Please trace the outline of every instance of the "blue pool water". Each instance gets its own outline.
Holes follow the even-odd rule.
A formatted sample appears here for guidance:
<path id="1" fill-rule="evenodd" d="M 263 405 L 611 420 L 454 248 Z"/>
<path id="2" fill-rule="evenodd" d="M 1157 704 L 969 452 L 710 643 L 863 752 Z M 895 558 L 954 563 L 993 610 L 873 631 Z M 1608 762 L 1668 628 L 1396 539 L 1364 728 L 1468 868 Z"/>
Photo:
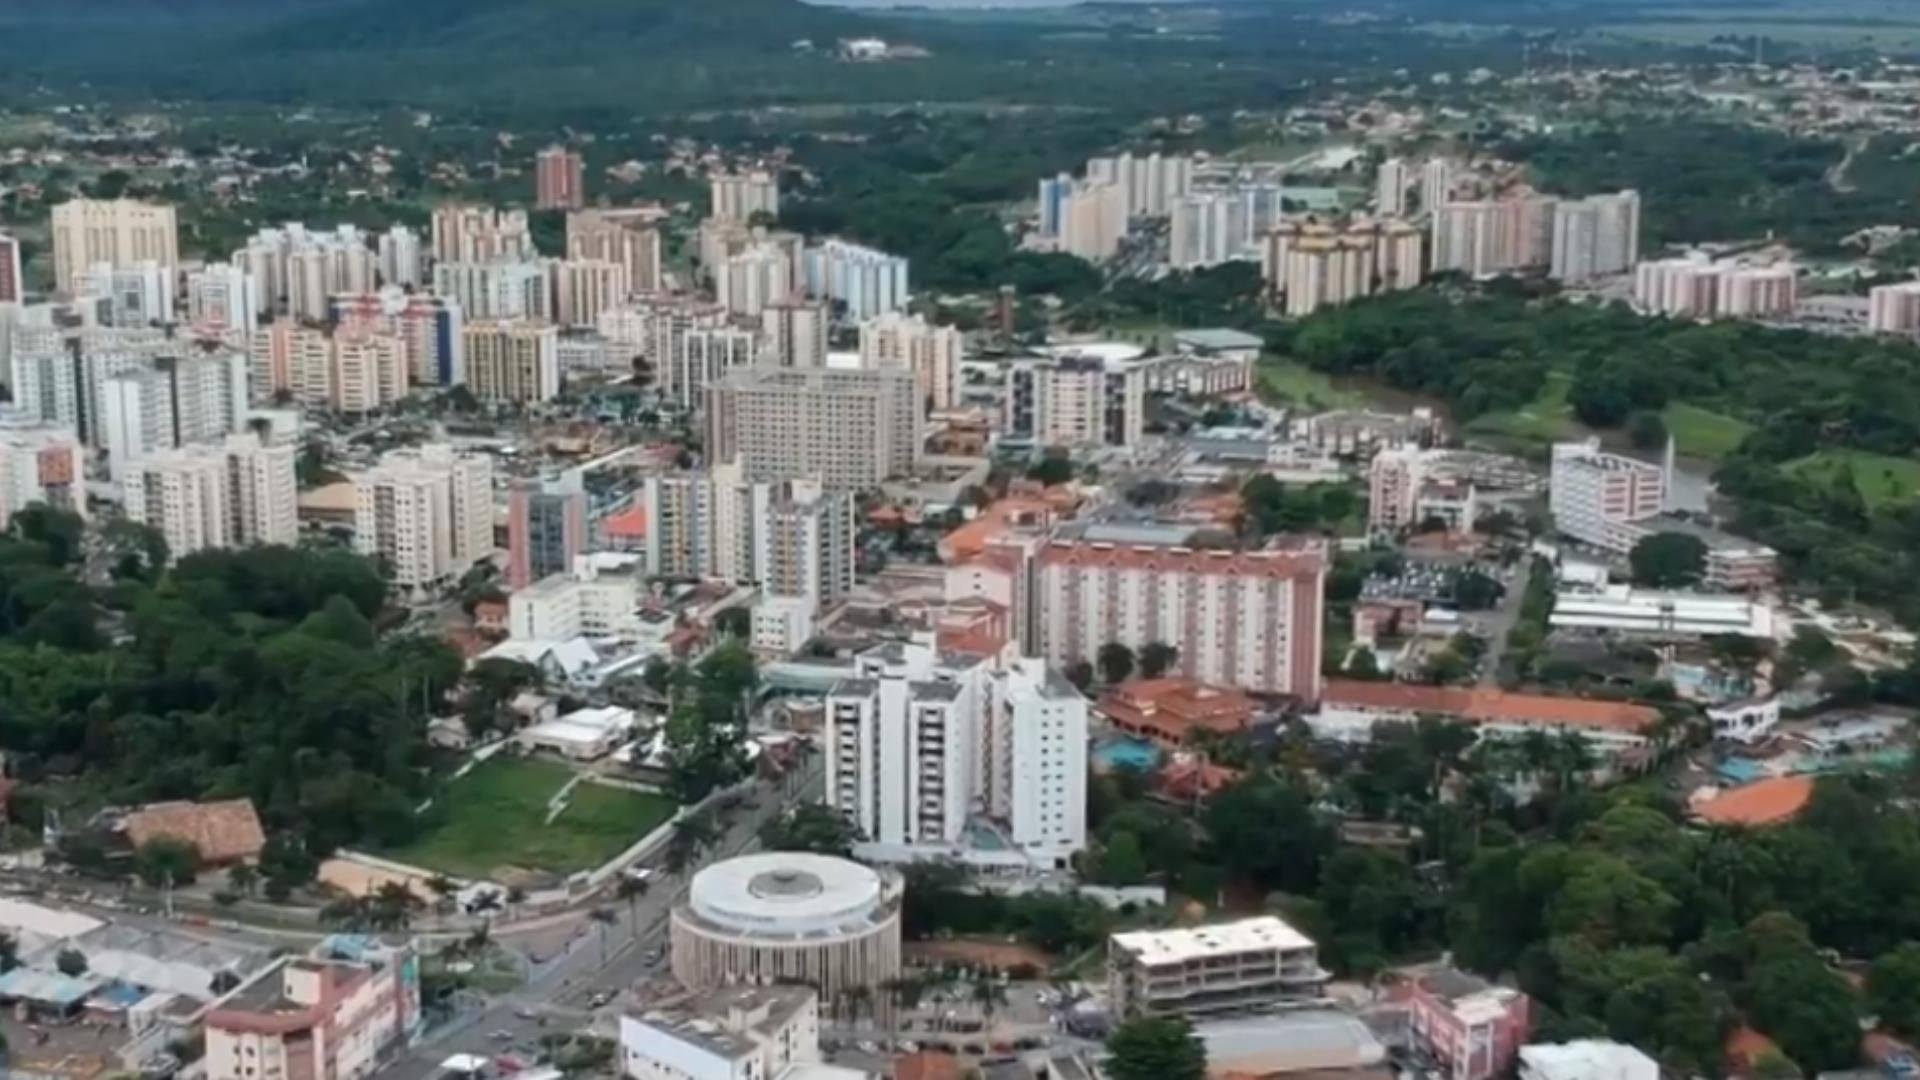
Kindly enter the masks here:
<path id="1" fill-rule="evenodd" d="M 1091 753 L 1098 771 L 1107 771 L 1117 768 L 1128 768 L 1143 771 L 1150 770 L 1158 764 L 1161 756 L 1160 750 L 1151 743 L 1131 738 L 1117 738 L 1096 746 Z"/>

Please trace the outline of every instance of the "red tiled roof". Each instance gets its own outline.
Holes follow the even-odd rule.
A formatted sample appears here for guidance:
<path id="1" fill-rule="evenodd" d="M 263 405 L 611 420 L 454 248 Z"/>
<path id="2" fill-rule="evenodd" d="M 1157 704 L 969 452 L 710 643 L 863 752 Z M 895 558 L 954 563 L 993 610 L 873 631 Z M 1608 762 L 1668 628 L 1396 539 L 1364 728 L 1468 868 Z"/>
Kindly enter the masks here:
<path id="1" fill-rule="evenodd" d="M 1647 730 L 1659 720 L 1659 712 L 1651 707 L 1616 702 L 1558 696 L 1511 693 L 1494 689 L 1425 686 L 1399 683 L 1344 680 L 1327 680 L 1322 702 L 1336 706 L 1410 713 L 1426 713 L 1457 718 L 1474 723 L 1538 723 L 1562 727 L 1635 732 Z"/>
<path id="2" fill-rule="evenodd" d="M 1054 566 L 1143 570 L 1161 572 L 1281 579 L 1324 571 L 1327 565 L 1327 547 L 1323 540 L 1302 537 L 1287 547 L 1248 552 L 1167 547 L 1151 547 L 1065 541 L 1055 541 L 1040 551 L 1041 566 Z"/>
<path id="3" fill-rule="evenodd" d="M 893 1071 L 895 1080 L 957 1080 L 962 1074 L 955 1055 L 921 1051 L 895 1057 Z"/>
<path id="4" fill-rule="evenodd" d="M 1096 709 L 1120 727 L 1175 743 L 1182 742 L 1195 728 L 1227 733 L 1242 731 L 1250 725 L 1254 704 L 1248 696 L 1236 689 L 1215 687 L 1183 678 L 1131 679 L 1101 696 Z"/>
<path id="5" fill-rule="evenodd" d="M 166 838 L 193 843 L 205 863 L 220 863 L 257 858 L 265 843 L 264 832 L 251 800 L 236 799 L 217 802 L 197 803 L 183 801 L 152 804 L 126 816 L 122 824 L 129 843 L 136 849 L 155 840 Z"/>
<path id="6" fill-rule="evenodd" d="M 644 507 L 636 503 L 633 507 L 623 512 L 610 516 L 602 521 L 602 528 L 607 536 L 628 539 L 643 539 L 647 533 L 647 515 Z"/>
<path id="7" fill-rule="evenodd" d="M 1810 801 L 1814 790 L 1813 779 L 1802 776 L 1768 778 L 1728 791 L 1695 807 L 1694 816 L 1706 824 L 1757 827 L 1783 823 L 1798 815 Z"/>

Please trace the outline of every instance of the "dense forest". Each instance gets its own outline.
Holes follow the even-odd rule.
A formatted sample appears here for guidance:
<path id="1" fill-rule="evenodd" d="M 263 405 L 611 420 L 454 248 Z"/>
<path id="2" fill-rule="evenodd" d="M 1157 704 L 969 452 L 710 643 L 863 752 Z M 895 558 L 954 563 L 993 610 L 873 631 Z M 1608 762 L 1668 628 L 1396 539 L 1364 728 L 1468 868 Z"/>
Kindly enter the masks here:
<path id="1" fill-rule="evenodd" d="M 1398 388 L 1442 397 L 1462 421 L 1492 411 L 1520 409 L 1539 399 L 1552 372 L 1571 376 L 1566 400 L 1579 420 L 1596 429 L 1616 428 L 1675 403 L 1695 405 L 1752 425 L 1753 431 L 1721 466 L 1715 481 L 1737 504 L 1736 528 L 1779 549 L 1793 578 L 1823 590 L 1831 599 L 1853 599 L 1886 605 L 1911 626 L 1920 620 L 1920 498 L 1908 471 L 1920 446 L 1920 348 L 1895 342 L 1783 331 L 1734 322 L 1707 324 L 1641 317 L 1625 309 L 1528 297 L 1511 283 L 1496 283 L 1483 293 L 1461 296 L 1438 290 L 1396 294 L 1313 316 L 1285 343 L 1295 358 L 1324 372 L 1375 376 Z"/>
<path id="2" fill-rule="evenodd" d="M 388 635 L 375 646 L 387 585 L 369 561 L 347 552 L 269 547 L 190 554 L 163 572 L 165 546 L 144 529 L 115 527 L 102 540 L 87 536 L 71 514 L 34 507 L 17 515 L 0 545 L 0 740 L 18 783 L 9 808 L 17 824 L 35 828 L 54 810 L 70 830 L 100 806 L 172 799 L 252 798 L 271 832 L 265 877 L 286 887 L 311 875 L 313 858 L 351 841 L 404 842 L 417 826 L 413 806 L 430 785 L 424 724 L 461 675 L 460 657 L 434 638 Z M 96 544 L 111 564 L 112 584 L 85 585 L 83 567 Z"/>

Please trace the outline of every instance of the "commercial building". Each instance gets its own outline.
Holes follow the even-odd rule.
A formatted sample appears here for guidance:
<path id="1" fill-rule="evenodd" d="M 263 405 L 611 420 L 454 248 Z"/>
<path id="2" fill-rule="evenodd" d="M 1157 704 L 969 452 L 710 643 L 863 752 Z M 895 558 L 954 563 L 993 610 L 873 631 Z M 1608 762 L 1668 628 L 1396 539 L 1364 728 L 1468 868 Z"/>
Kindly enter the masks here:
<path id="1" fill-rule="evenodd" d="M 1614 754 L 1643 748 L 1660 719 L 1657 709 L 1625 703 L 1546 695 L 1513 693 L 1481 688 L 1437 687 L 1381 682 L 1328 680 L 1316 714 L 1307 722 L 1319 738 L 1343 742 L 1367 742 L 1379 724 L 1413 724 L 1426 715 L 1473 727 L 1483 738 L 1514 739 L 1535 732 L 1577 734 L 1602 753 Z"/>
<path id="2" fill-rule="evenodd" d="M 850 321 L 859 322 L 905 308 L 909 299 L 909 259 L 846 241 L 834 239 L 806 248 L 801 258 L 800 278 L 806 292 L 814 298 L 828 301 Z"/>
<path id="3" fill-rule="evenodd" d="M 255 435 L 229 435 L 221 445 L 201 445 L 153 451 L 123 464 L 121 481 L 127 518 L 155 529 L 165 538 L 171 557 L 178 558 L 196 551 L 259 544 L 293 545 L 298 539 L 297 496 L 294 447 L 263 445 Z"/>
<path id="4" fill-rule="evenodd" d="M 85 488 L 85 451 L 73 429 L 63 425 L 34 419 L 12 410 L 0 411 L 0 530 L 7 529 L 15 512 L 35 503 L 75 513 L 84 520 L 89 517 Z"/>
<path id="5" fill-rule="evenodd" d="M 413 449 L 388 452 L 377 466 L 355 476 L 355 549 L 363 555 L 385 559 L 396 585 L 417 592 L 448 584 L 493 550 L 492 461 L 484 456 L 458 454 L 447 444 L 433 444 Z"/>
<path id="6" fill-rule="evenodd" d="M 901 973 L 900 914 L 903 885 L 898 875 L 834 857 L 796 852 L 744 855 L 709 865 L 693 876 L 686 899 L 675 905 L 671 915 L 670 964 L 675 978 L 690 989 L 709 990 L 736 985 L 810 984 L 830 1007 L 857 988 L 878 1000 L 881 987 Z"/>
<path id="7" fill-rule="evenodd" d="M 558 329 L 548 324 L 519 321 L 478 321 L 465 324 L 462 331 L 466 384 L 480 400 L 533 405 L 553 399 L 560 393 L 561 380 L 558 353 Z"/>
<path id="8" fill-rule="evenodd" d="M 1017 361 L 1007 369 L 1007 388 L 1003 404 L 1003 434 L 1045 446 L 1128 448 L 1138 446 L 1145 434 L 1145 401 L 1150 363 L 1136 346 L 1093 344 L 1052 348 L 1046 356 Z"/>
<path id="9" fill-rule="evenodd" d="M 892 313 L 861 323 L 858 346 L 862 368 L 883 368 L 909 370 L 914 374 L 917 396 L 936 412 L 954 407 L 957 393 L 957 378 L 963 351 L 962 335 L 958 329 L 929 323 L 923 316 Z"/>
<path id="10" fill-rule="evenodd" d="M 551 146 L 539 152 L 535 162 L 535 207 L 540 210 L 578 210 L 585 205 L 584 161 L 581 155 L 562 146 Z"/>
<path id="11" fill-rule="evenodd" d="M 1412 187 L 1411 171 L 1405 159 L 1394 157 L 1383 161 L 1376 172 L 1374 209 L 1376 214 L 1385 217 L 1402 217 L 1408 212 L 1408 195 Z"/>
<path id="12" fill-rule="evenodd" d="M 1431 266 L 1433 272 L 1455 271 L 1479 278 L 1550 266 L 1553 249 L 1555 199 L 1543 195 L 1521 194 L 1495 200 L 1447 201 L 1432 207 Z"/>
<path id="13" fill-rule="evenodd" d="M 650 294 L 662 290 L 662 238 L 659 228 L 662 213 L 654 208 L 578 210 L 568 215 L 566 225 L 567 259 L 572 260 L 594 260 L 618 263 L 626 268 L 628 289 L 635 294 Z"/>
<path id="14" fill-rule="evenodd" d="M 576 558 L 588 549 L 587 499 L 581 470 L 570 470 L 556 478 L 515 480 L 511 485 L 508 508 L 508 548 L 507 581 L 509 589 L 519 590 L 552 575 L 570 571 Z"/>
<path id="15" fill-rule="evenodd" d="M 768 363 L 782 367 L 821 367 L 826 365 L 832 311 L 829 302 L 790 297 L 769 304 L 761 311 L 761 330 L 765 345 L 762 357 Z"/>
<path id="16" fill-rule="evenodd" d="M 1435 1060 L 1446 1080 L 1486 1080 L 1510 1074 L 1531 1030 L 1531 1002 L 1527 995 L 1515 989 L 1493 985 L 1475 976 L 1454 970 L 1443 970 L 1418 976 L 1397 994 L 1408 1008 L 1409 1034 L 1413 1042 Z"/>
<path id="17" fill-rule="evenodd" d="M 1581 1039 L 1562 1044 L 1532 1044 L 1523 1046 L 1519 1052 L 1519 1080 L 1660 1080 L 1661 1068 L 1657 1061 L 1635 1047 L 1605 1039 Z"/>
<path id="18" fill-rule="evenodd" d="M 1271 915 L 1195 927 L 1111 934 L 1108 941 L 1106 974 L 1109 1008 L 1119 1018 L 1202 1014 L 1264 1009 L 1279 1004 L 1318 1000 L 1331 974 L 1319 965 L 1316 944 L 1279 918 Z"/>
<path id="19" fill-rule="evenodd" d="M 55 288 L 70 289 L 77 273 L 102 262 L 118 269 L 136 267 L 148 261 L 171 270 L 179 267 L 177 215 L 172 205 L 146 203 L 130 199 L 97 200 L 77 198 L 53 207 L 51 220 Z"/>
<path id="20" fill-rule="evenodd" d="M 468 204 L 448 204 L 435 208 L 431 218 L 432 257 L 436 264 L 483 264 L 500 261 L 527 262 L 538 258 L 525 210 L 503 210 Z"/>
<path id="21" fill-rule="evenodd" d="M 912 374 L 899 371 L 756 368 L 733 372 L 708 388 L 705 448 L 711 461 L 738 460 L 750 481 L 814 476 L 833 489 L 869 490 L 889 478 L 911 474 L 920 457 L 923 423 Z"/>
<path id="22" fill-rule="evenodd" d="M 1600 450 L 1598 438 L 1578 442 L 1560 443 L 1553 446 L 1550 480 L 1549 506 L 1558 532 L 1582 543 L 1611 552 L 1626 554 L 1646 533 L 1638 524 L 1661 514 L 1666 504 L 1668 467 Z"/>
<path id="23" fill-rule="evenodd" d="M 758 169 L 740 173 L 723 173 L 710 176 L 710 217 L 718 221 L 748 223 L 758 214 L 778 218 L 780 202 L 780 192 L 777 174 L 767 170 Z"/>
<path id="24" fill-rule="evenodd" d="M 1641 201 L 1638 191 L 1624 190 L 1615 194 L 1596 195 L 1581 199 L 1560 200 L 1553 208 L 1553 233 L 1549 274 L 1557 281 L 1574 284 L 1631 271 L 1639 261 Z"/>
<path id="25" fill-rule="evenodd" d="M 1102 645 L 1118 642 L 1136 651 L 1158 641 L 1178 649 L 1176 674 L 1202 682 L 1313 701 L 1320 697 L 1322 597 L 1330 558 L 1324 540 L 1299 539 L 1282 548 L 1242 552 L 1057 540 L 1044 547 L 1038 555 L 1037 604 L 1041 654 L 1056 668 L 1095 660 Z"/>
<path id="26" fill-rule="evenodd" d="M 282 958 L 219 1000 L 205 1015 L 205 1072 L 209 1080 L 356 1080 L 371 1075 L 389 1052 L 412 1043 L 423 1027 L 417 958 L 409 947 L 355 937 L 337 936 L 321 943 L 310 956 Z"/>
<path id="27" fill-rule="evenodd" d="M 1597 590 L 1565 590 L 1558 594 L 1549 624 L 1555 629 L 1597 631 L 1660 640 L 1683 640 L 1730 634 L 1770 641 L 1774 636 L 1775 622 L 1773 611 L 1765 602 L 1741 595 L 1645 591 L 1622 585 Z"/>
<path id="28" fill-rule="evenodd" d="M 457 301 L 422 292 L 408 293 L 390 286 L 378 292 L 335 296 L 330 305 L 332 323 L 338 333 L 353 334 L 369 332 L 396 335 L 405 341 L 412 383 L 427 386 L 454 386 L 465 381 L 463 342 L 464 312 Z"/>
<path id="29" fill-rule="evenodd" d="M 795 1073 L 804 1072 L 811 1079 L 820 1059 L 818 995 L 809 986 L 787 985 L 762 987 L 736 987 L 664 1002 L 650 1002 L 644 1011 L 629 1013 L 620 1018 L 621 1069 L 629 1080 L 799 1080 Z"/>
<path id="30" fill-rule="evenodd" d="M 826 698 L 827 802 L 853 822 L 868 841 L 861 854 L 882 859 L 966 853 L 968 829 L 982 824 L 1002 834 L 1009 853 L 1033 866 L 1064 868 L 1085 845 L 1086 699 L 1042 661 L 941 653 L 929 639 L 871 649 L 856 660 L 855 677 L 836 684 Z"/>

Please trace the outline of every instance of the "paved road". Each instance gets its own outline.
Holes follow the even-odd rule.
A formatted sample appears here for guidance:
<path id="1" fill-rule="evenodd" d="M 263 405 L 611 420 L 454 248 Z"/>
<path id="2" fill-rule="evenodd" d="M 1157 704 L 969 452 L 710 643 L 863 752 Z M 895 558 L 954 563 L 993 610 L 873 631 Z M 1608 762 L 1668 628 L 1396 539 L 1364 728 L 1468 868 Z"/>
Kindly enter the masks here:
<path id="1" fill-rule="evenodd" d="M 1515 571 L 1499 606 L 1489 623 L 1489 642 L 1479 682 L 1482 686 L 1491 687 L 1497 684 L 1501 662 L 1507 647 L 1507 639 L 1518 620 L 1533 570 L 1533 559 L 1524 555 L 1515 563 Z"/>
<path id="2" fill-rule="evenodd" d="M 657 877 L 651 890 L 633 904 L 608 903 L 618 921 L 607 926 L 585 918 L 564 937 L 565 945 L 531 963 L 524 985 L 429 1033 L 421 1043 L 374 1074 L 382 1080 L 428 1080 L 438 1074 L 438 1063 L 457 1052 L 493 1056 L 511 1047 L 533 1043 L 543 1034 L 576 1030 L 597 1019 L 589 1000 L 597 993 L 619 994 L 641 978 L 664 969 L 667 924 L 671 906 L 684 896 L 693 867 L 684 875 Z M 721 839 L 702 858 L 702 864 L 742 853 L 756 847 L 759 826 L 787 805 L 820 796 L 825 778 L 818 760 L 809 763 L 810 773 L 778 784 L 760 784 L 752 797 L 755 809 L 739 815 Z"/>

